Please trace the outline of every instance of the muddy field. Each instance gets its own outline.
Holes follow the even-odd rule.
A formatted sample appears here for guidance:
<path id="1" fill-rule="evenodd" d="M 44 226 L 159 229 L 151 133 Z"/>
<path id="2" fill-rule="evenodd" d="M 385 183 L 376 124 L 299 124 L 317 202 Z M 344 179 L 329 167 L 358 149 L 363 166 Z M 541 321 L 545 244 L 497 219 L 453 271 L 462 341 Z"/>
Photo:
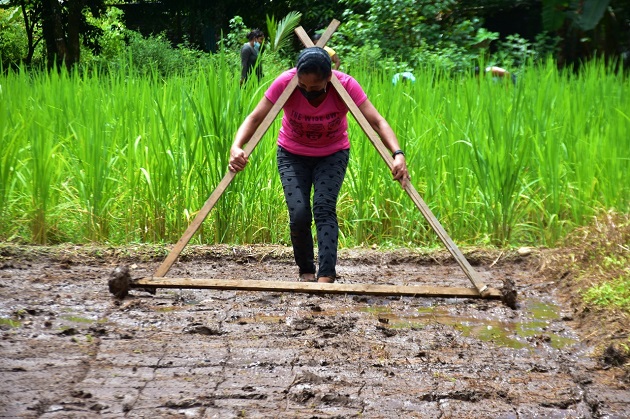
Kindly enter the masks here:
<path id="1" fill-rule="evenodd" d="M 606 319 L 591 329 L 583 329 L 584 315 L 570 305 L 563 279 L 542 275 L 540 252 L 518 254 L 464 252 L 489 286 L 502 288 L 504 279 L 512 279 L 519 294 L 515 310 L 499 301 L 465 298 L 427 298 L 236 291 L 159 289 L 156 294 L 135 290 L 119 301 L 108 292 L 107 279 L 116 266 L 129 266 L 134 279 L 151 275 L 166 255 L 164 248 L 0 247 L 0 417 L 54 418 L 95 417 L 121 418 L 166 417 L 197 418 L 275 417 L 342 418 L 625 418 L 630 417 L 630 380 L 613 358 L 599 356 L 597 330 L 611 328 L 608 333 L 628 333 Z M 472 286 L 459 267 L 443 253 L 422 254 L 407 250 L 380 252 L 369 250 L 344 250 L 339 257 L 340 282 L 468 287 Z M 289 249 L 282 247 L 188 247 L 166 276 L 294 281 L 297 275 Z"/>

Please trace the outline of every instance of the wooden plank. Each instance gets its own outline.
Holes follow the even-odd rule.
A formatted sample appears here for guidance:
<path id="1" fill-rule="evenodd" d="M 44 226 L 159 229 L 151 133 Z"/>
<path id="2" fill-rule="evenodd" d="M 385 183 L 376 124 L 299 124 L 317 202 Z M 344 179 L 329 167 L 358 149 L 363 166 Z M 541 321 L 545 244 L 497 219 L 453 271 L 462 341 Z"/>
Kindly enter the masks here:
<path id="1" fill-rule="evenodd" d="M 316 45 L 323 48 L 325 46 L 329 39 L 336 30 L 341 23 L 337 19 L 333 19 L 329 25 L 326 30 L 321 36 Z M 311 39 L 307 36 L 309 44 L 305 40 L 300 38 L 301 33 L 306 34 L 306 33 L 300 25 L 295 31 L 298 36 L 306 47 L 313 46 Z"/>
<path id="2" fill-rule="evenodd" d="M 478 298 L 501 299 L 501 294 L 500 290 L 488 288 L 488 292 L 481 296 L 477 289 L 461 287 L 444 287 L 413 285 L 399 285 L 324 283 L 260 280 L 214 279 L 180 278 L 152 277 L 147 277 L 134 281 L 131 288 L 173 288 L 231 290 L 282 292 L 293 292 L 319 294 L 357 294 L 387 296 L 442 297 Z"/>
<path id="3" fill-rule="evenodd" d="M 455 259 L 468 278 L 482 296 L 489 289 L 482 281 L 479 275 L 472 267 L 437 219 L 410 181 L 408 181 L 405 190 L 447 249 Z M 393 167 L 393 159 L 390 153 L 376 132 L 369 123 L 363 114 L 333 72 L 331 82 L 332 84 L 362 129 L 383 159 L 391 170 Z M 296 32 L 301 41 L 307 46 L 313 46 L 312 42 L 304 30 L 300 26 Z"/>

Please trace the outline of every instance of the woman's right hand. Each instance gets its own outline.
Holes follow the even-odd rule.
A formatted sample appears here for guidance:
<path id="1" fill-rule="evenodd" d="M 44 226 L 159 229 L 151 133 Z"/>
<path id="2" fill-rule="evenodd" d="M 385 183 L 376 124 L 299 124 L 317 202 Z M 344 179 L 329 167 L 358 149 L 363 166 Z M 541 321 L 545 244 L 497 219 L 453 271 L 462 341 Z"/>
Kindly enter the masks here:
<path id="1" fill-rule="evenodd" d="M 228 167 L 230 171 L 235 173 L 239 172 L 243 170 L 247 164 L 248 158 L 242 148 L 236 146 L 232 146 L 230 150 L 230 159 Z"/>

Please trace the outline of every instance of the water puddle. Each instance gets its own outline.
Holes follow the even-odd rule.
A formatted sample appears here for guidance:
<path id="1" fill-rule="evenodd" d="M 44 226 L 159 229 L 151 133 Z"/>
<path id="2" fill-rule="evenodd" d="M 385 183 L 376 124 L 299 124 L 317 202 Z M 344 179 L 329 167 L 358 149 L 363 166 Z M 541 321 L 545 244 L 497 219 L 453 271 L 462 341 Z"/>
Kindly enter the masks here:
<path id="1" fill-rule="evenodd" d="M 550 329 L 550 325 L 560 318 L 560 308 L 556 304 L 537 301 L 519 308 L 519 317 L 502 319 L 494 318 L 480 318 L 463 316 L 459 314 L 451 312 L 453 307 L 443 306 L 421 307 L 411 312 L 402 314 L 393 312 L 391 308 L 386 306 L 376 306 L 362 307 L 358 311 L 369 314 L 379 319 L 382 324 L 393 329 L 421 329 L 431 325 L 439 324 L 451 327 L 461 332 L 462 336 L 475 338 L 485 342 L 491 342 L 497 345 L 514 349 L 533 348 L 541 344 L 545 344 L 556 349 L 561 349 L 576 344 L 578 340 Z M 238 320 L 242 323 L 282 323 L 292 316 L 272 315 L 256 315 Z M 308 314 L 316 317 L 341 315 L 353 312 L 349 307 L 337 310 L 314 312 Z"/>
<path id="2" fill-rule="evenodd" d="M 422 328 L 435 323 L 450 326 L 461 332 L 463 336 L 472 337 L 487 342 L 492 342 L 497 345 L 517 349 L 536 346 L 541 343 L 545 343 L 556 349 L 561 349 L 577 343 L 577 340 L 549 330 L 549 326 L 555 321 L 560 318 L 559 307 L 554 304 L 539 301 L 520 308 L 521 317 L 514 319 L 495 319 L 467 317 L 451 313 L 448 306 L 425 307 L 417 309 L 417 313 L 407 316 L 399 316 L 385 310 L 376 313 L 380 319 L 386 318 L 390 327 L 403 329 L 408 328 Z"/>

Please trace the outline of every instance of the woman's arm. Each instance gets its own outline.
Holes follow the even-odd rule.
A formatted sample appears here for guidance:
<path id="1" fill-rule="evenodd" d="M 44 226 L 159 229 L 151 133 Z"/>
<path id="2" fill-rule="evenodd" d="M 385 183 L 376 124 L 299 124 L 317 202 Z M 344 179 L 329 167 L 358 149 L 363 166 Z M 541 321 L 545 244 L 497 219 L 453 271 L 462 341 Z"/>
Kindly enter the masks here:
<path id="1" fill-rule="evenodd" d="M 369 100 L 367 100 L 358 107 L 371 126 L 379 136 L 385 145 L 392 154 L 400 150 L 400 146 L 396 136 L 391 127 Z M 394 162 L 392 172 L 394 179 L 400 182 L 404 188 L 410 178 L 408 171 L 404 154 L 399 153 L 394 156 Z"/>
<path id="2" fill-rule="evenodd" d="M 233 143 L 230 152 L 229 170 L 233 172 L 238 172 L 244 169 L 248 161 L 248 159 L 243 148 L 251 138 L 266 116 L 272 108 L 273 104 L 270 100 L 265 97 L 263 97 L 259 102 L 256 107 L 245 119 L 238 129 Z"/>

